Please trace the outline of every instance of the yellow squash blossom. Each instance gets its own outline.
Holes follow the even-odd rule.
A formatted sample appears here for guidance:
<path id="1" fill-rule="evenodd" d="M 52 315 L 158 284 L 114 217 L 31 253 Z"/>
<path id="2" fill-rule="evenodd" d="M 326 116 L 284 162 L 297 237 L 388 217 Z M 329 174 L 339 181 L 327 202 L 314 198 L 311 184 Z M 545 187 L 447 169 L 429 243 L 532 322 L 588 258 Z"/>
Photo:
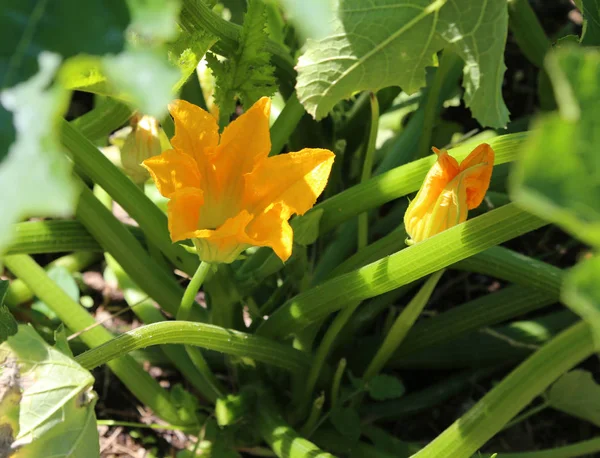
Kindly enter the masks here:
<path id="1" fill-rule="evenodd" d="M 241 252 L 251 246 L 270 246 L 284 262 L 292 253 L 293 231 L 287 220 L 294 214 L 303 214 L 312 207 L 326 185 L 334 158 L 333 152 L 323 149 L 305 149 L 298 152 L 268 157 L 271 146 L 269 130 L 270 98 L 263 97 L 219 134 L 216 119 L 201 108 L 182 100 L 175 100 L 168 108 L 175 121 L 175 136 L 170 140 L 173 148 L 143 162 L 162 195 L 170 199 L 168 203 L 169 229 L 173 242 L 192 238 L 201 260 L 208 262 L 233 262 Z"/>
<path id="2" fill-rule="evenodd" d="M 475 148 L 459 165 L 456 159 L 451 156 L 445 151 L 432 148 L 437 155 L 437 160 L 428 173 L 416 197 L 410 204 L 404 216 L 405 229 L 413 242 L 419 242 L 467 220 L 468 210 L 478 207 L 481 203 L 489 186 L 494 162 L 494 152 L 490 145 L 483 143 Z"/>

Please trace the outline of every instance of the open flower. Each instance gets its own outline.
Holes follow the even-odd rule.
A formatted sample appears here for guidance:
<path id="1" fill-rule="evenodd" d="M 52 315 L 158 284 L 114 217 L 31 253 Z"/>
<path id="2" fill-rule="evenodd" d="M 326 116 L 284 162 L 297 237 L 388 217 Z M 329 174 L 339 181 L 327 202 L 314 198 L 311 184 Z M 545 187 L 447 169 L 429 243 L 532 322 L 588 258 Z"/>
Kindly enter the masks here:
<path id="1" fill-rule="evenodd" d="M 143 162 L 162 195 L 170 199 L 168 203 L 169 229 L 173 242 L 192 238 L 201 260 L 209 262 L 233 262 L 242 251 L 251 246 L 270 246 L 284 262 L 292 253 L 293 231 L 287 220 L 294 214 L 303 214 L 312 207 L 326 185 L 334 158 L 333 152 L 323 149 L 305 149 L 298 152 L 268 157 L 271 146 L 269 131 L 270 98 L 263 97 L 219 134 L 216 119 L 201 108 L 182 100 L 176 100 L 168 108 L 175 121 L 175 135 L 171 141 L 173 148 Z"/>
<path id="2" fill-rule="evenodd" d="M 494 162 L 494 152 L 490 145 L 483 143 L 475 148 L 460 164 L 444 150 L 440 151 L 436 148 L 432 148 L 437 155 L 437 160 L 428 173 L 420 189 L 415 198 L 410 204 L 404 216 L 405 229 L 413 242 L 419 242 L 465 221 L 469 210 L 478 207 L 481 203 L 489 186 Z"/>

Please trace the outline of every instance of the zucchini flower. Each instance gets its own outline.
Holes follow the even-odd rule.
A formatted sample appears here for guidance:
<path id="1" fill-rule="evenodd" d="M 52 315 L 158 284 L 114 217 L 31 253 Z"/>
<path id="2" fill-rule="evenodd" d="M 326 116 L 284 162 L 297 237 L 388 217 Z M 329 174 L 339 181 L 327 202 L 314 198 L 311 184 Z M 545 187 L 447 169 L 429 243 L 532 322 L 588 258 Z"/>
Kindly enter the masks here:
<path id="1" fill-rule="evenodd" d="M 414 243 L 419 242 L 467 220 L 468 211 L 480 205 L 489 186 L 494 162 L 494 152 L 489 144 L 483 143 L 475 148 L 460 164 L 444 150 L 432 149 L 438 155 L 436 163 L 432 166 L 415 198 L 408 207 L 404 217 L 405 229 Z"/>
<path id="2" fill-rule="evenodd" d="M 168 206 L 169 231 L 173 242 L 191 238 L 202 261 L 232 263 L 241 252 L 251 246 L 270 246 L 284 262 L 292 253 L 293 231 L 287 220 L 294 214 L 303 214 L 310 209 L 326 186 L 335 155 L 329 150 L 308 148 L 297 152 L 268 157 L 271 146 L 269 130 L 270 98 L 263 97 L 219 134 L 216 118 L 199 107 L 182 100 L 175 100 L 168 108 L 175 121 L 175 136 L 170 140 L 173 148 L 143 162 L 161 194 L 169 199 Z"/>

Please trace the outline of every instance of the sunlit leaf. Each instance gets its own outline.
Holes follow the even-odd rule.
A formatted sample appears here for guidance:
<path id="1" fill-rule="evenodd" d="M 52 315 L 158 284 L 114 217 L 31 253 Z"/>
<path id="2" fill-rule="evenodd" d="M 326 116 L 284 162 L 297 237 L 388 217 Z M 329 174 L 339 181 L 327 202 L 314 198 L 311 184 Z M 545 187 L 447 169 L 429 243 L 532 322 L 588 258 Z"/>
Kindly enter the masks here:
<path id="1" fill-rule="evenodd" d="M 546 60 L 546 68 L 552 82 L 559 111 L 538 118 L 527 140 L 523 145 L 521 159 L 514 168 L 511 184 L 511 197 L 529 211 L 564 228 L 586 243 L 600 247 L 600 155 L 598 151 L 600 139 L 600 50 L 565 46 L 549 54 Z"/>
<path id="2" fill-rule="evenodd" d="M 476 119 L 483 125 L 502 128 L 508 122 L 508 111 L 503 101 L 501 91 L 502 79 L 505 69 L 503 54 L 507 34 L 508 14 L 505 0 L 490 0 L 482 3 L 469 0 L 436 1 L 424 0 L 374 0 L 367 3 L 361 0 L 338 0 L 334 34 L 318 41 L 309 41 L 307 51 L 300 57 L 298 65 L 298 98 L 309 112 L 318 120 L 328 114 L 337 102 L 361 90 L 375 91 L 388 86 L 399 85 L 406 92 L 413 93 L 425 85 L 425 67 L 434 65 L 433 55 L 445 47 L 459 54 L 465 62 L 463 85 L 465 89 L 464 99 Z"/>
<path id="3" fill-rule="evenodd" d="M 18 389 L 20 393 L 20 401 L 12 411 L 12 417 L 18 416 L 18 428 L 11 427 L 12 440 L 1 444 L 8 449 L 0 450 L 0 455 L 5 456 L 4 453 L 12 452 L 11 458 L 29 458 L 45 456 L 72 458 L 91 458 L 99 456 L 99 446 L 94 407 L 96 396 L 92 389 L 94 380 L 90 373 L 82 368 L 72 359 L 46 344 L 43 340 L 31 327 L 22 325 L 18 333 L 0 346 L 0 360 L 5 362 L 0 373 L 1 386 L 6 386 Z M 4 435 L 7 431 L 4 417 L 0 414 L 0 430 Z"/>
<path id="4" fill-rule="evenodd" d="M 10 240 L 14 223 L 27 216 L 67 216 L 72 213 L 77 197 L 77 190 L 71 179 L 71 167 L 65 157 L 57 135 L 57 124 L 66 107 L 68 93 L 58 85 L 51 83 L 61 60 L 57 55 L 43 52 L 40 56 L 40 72 L 27 81 L 0 93 L 0 102 L 7 110 L 12 111 L 17 137 L 10 147 L 6 158 L 0 164 L 0 193 L 3 197 L 3 213 L 0 222 L 0 253 Z"/>

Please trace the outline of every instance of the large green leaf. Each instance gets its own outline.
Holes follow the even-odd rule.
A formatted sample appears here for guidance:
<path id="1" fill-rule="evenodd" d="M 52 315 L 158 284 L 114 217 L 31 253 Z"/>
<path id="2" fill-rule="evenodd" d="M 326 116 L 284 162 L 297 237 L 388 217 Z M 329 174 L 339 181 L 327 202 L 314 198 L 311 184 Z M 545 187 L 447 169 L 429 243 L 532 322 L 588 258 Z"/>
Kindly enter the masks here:
<path id="1" fill-rule="evenodd" d="M 595 381 L 591 373 L 583 370 L 576 369 L 564 375 L 556 381 L 548 391 L 548 400 L 553 408 L 582 419 L 589 421 L 597 426 L 600 426 L 600 387 Z"/>
<path id="2" fill-rule="evenodd" d="M 49 1 L 45 0 L 3 0 L 0 18 L 0 29 L 2 33 L 0 44 L 0 90 L 7 88 L 29 78 L 38 71 L 38 54 L 44 50 L 51 51 L 65 58 L 81 53 L 96 55 L 108 52 L 119 52 L 123 47 L 124 41 L 123 34 L 129 19 L 126 5 L 120 0 L 87 0 L 83 2 L 76 0 Z M 10 113 L 0 106 L 0 161 L 6 153 L 15 136 Z"/>
<path id="3" fill-rule="evenodd" d="M 66 108 L 67 92 L 56 84 L 50 85 L 61 60 L 55 53 L 41 53 L 40 58 L 40 72 L 27 81 L 0 93 L 0 104 L 13 113 L 17 137 L 8 150 L 8 154 L 4 161 L 0 163 L 0 193 L 3 197 L 2 214 L 0 221 L 0 254 L 9 242 L 14 230 L 13 225 L 21 219 L 30 216 L 66 216 L 72 213 L 76 202 L 77 192 L 71 178 L 71 166 L 64 155 L 63 149 L 57 137 L 57 128 L 56 123 Z"/>
<path id="4" fill-rule="evenodd" d="M 129 15 L 125 3 L 121 0 L 88 0 L 84 2 L 77 0 L 50 1 L 46 0 L 4 0 L 2 4 L 2 13 L 0 23 L 3 38 L 0 44 L 0 88 L 6 88 L 32 76 L 38 69 L 37 55 L 43 50 L 51 51 L 67 58 L 80 53 L 96 55 L 112 52 L 118 52 L 123 48 L 124 42 L 123 33 L 129 21 Z"/>
<path id="5" fill-rule="evenodd" d="M 600 51 L 596 49 L 565 46 L 550 53 L 546 60 L 546 68 L 553 85 L 560 111 L 538 118 L 530 135 L 522 147 L 522 157 L 515 167 L 511 181 L 511 198 L 529 211 L 562 227 L 583 241 L 600 247 L 600 155 L 597 148 L 600 140 Z"/>
<path id="6" fill-rule="evenodd" d="M 5 398 L 13 401 L 9 415 L 4 414 L 8 411 L 0 408 L 0 448 L 0 455 L 16 458 L 28 458 L 44 456 L 79 458 L 93 458 L 99 456 L 99 446 L 94 409 L 96 396 L 92 389 L 94 380 L 91 374 L 66 355 L 46 344 L 32 327 L 21 325 L 18 333 L 0 346 L 0 361 L 4 362 L 0 370 L 0 397 L 0 407 L 4 407 Z"/>
<path id="7" fill-rule="evenodd" d="M 425 85 L 425 67 L 433 65 L 433 54 L 444 48 L 453 49 L 465 62 L 464 78 L 465 102 L 481 125 L 504 127 L 508 120 L 508 111 L 503 101 L 501 91 L 502 78 L 505 70 L 503 55 L 507 32 L 508 17 L 506 0 L 488 0 L 477 2 L 470 0 L 375 0 L 368 2 L 361 0 L 338 0 L 334 34 L 318 41 L 309 41 L 307 51 L 299 58 L 297 96 L 309 113 L 319 119 L 328 114 L 337 102 L 361 90 L 375 91 L 388 86 L 399 85 L 408 93 L 413 93 Z"/>

